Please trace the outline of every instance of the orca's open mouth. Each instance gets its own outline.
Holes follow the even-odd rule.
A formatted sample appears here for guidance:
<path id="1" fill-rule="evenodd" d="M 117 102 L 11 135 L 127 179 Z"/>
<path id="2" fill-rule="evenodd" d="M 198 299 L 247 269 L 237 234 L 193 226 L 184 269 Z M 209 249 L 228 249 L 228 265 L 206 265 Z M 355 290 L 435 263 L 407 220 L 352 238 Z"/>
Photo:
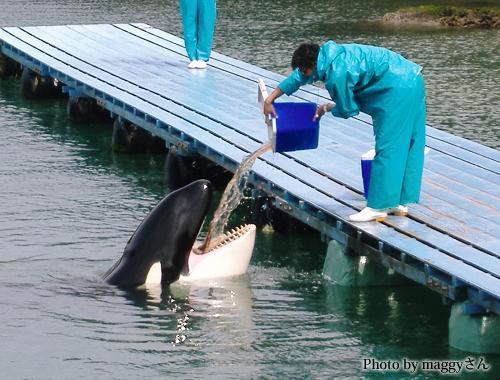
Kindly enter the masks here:
<path id="1" fill-rule="evenodd" d="M 216 278 L 222 278 L 240 275 L 246 272 L 252 255 L 255 241 L 256 227 L 252 224 L 245 224 L 226 232 L 222 235 L 215 239 L 212 247 L 205 251 L 200 250 L 204 242 L 199 242 L 200 245 L 193 247 L 190 253 L 186 255 L 186 261 L 184 269 L 180 276 L 180 282 L 186 282 Z M 161 283 L 163 277 L 160 263 L 157 263 L 152 266 L 149 274 L 146 280 L 147 284 Z"/>
<path id="2" fill-rule="evenodd" d="M 203 251 L 200 251 L 197 246 L 193 249 L 193 253 L 200 255 L 208 253 L 217 249 L 219 249 L 230 243 L 243 236 L 247 233 L 251 231 L 252 225 L 246 224 L 237 227 L 231 230 L 226 232 L 222 235 L 218 237 L 211 242 L 207 250 Z"/>

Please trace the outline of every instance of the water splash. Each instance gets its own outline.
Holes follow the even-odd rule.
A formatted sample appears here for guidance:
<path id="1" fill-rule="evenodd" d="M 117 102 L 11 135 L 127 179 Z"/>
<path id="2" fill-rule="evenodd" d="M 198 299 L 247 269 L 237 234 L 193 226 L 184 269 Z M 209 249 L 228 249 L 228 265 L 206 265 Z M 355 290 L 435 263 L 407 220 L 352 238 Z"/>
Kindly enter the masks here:
<path id="1" fill-rule="evenodd" d="M 246 185 L 248 176 L 247 175 L 255 161 L 259 156 L 272 149 L 272 142 L 267 142 L 254 152 L 245 158 L 238 168 L 226 187 L 214 216 L 210 223 L 208 230 L 207 235 L 203 244 L 195 250 L 195 253 L 202 254 L 212 249 L 217 243 L 217 238 L 223 235 L 223 231 L 231 213 L 238 205 L 243 197 L 243 191 Z"/>

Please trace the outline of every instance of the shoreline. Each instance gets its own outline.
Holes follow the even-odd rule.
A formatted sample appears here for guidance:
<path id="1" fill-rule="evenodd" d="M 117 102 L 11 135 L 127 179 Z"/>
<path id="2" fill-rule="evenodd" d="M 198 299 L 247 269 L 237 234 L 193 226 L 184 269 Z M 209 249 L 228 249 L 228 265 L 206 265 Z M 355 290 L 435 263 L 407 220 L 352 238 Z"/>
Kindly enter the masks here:
<path id="1" fill-rule="evenodd" d="M 382 23 L 396 25 L 411 25 L 441 27 L 472 28 L 495 29 L 500 28 L 500 8 L 494 7 L 471 8 L 451 6 L 425 5 L 415 7 L 403 8 L 396 11 L 386 13 L 382 18 Z"/>

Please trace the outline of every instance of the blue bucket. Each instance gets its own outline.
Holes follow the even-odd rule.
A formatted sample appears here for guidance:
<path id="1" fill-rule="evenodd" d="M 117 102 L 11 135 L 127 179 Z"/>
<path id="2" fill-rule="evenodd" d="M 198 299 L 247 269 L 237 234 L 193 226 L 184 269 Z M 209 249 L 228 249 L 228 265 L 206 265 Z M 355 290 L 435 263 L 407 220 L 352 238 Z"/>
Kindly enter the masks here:
<path id="1" fill-rule="evenodd" d="M 363 185 L 364 192 L 364 196 L 367 200 L 368 194 L 371 175 L 372 162 L 375 156 L 375 150 L 371 149 L 365 153 L 361 157 L 361 165 Z M 424 149 L 424 155 L 428 154 L 430 150 L 427 146 Z"/>
<path id="2" fill-rule="evenodd" d="M 317 105 L 314 103 L 279 102 L 281 103 L 274 103 L 274 107 L 277 115 L 277 119 L 273 119 L 272 128 L 269 132 L 271 140 L 273 144 L 273 152 L 284 152 L 317 148 L 319 139 L 319 120 L 314 121 L 312 120 L 316 111 Z"/>
<path id="3" fill-rule="evenodd" d="M 361 166 L 363 185 L 364 193 L 364 197 L 367 198 L 368 196 L 369 187 L 371 175 L 371 172 L 372 162 L 375 156 L 375 150 L 373 149 L 365 153 L 361 156 Z"/>

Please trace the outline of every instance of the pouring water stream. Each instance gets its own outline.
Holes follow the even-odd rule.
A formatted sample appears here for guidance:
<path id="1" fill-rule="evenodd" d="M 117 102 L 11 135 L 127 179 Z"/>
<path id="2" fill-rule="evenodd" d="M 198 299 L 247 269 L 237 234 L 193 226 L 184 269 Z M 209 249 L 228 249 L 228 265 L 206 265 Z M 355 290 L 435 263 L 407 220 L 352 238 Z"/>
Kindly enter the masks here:
<path id="1" fill-rule="evenodd" d="M 236 171 L 234 175 L 227 185 L 221 199 L 217 209 L 210 223 L 206 237 L 203 243 L 193 251 L 197 254 L 202 254 L 211 250 L 218 242 L 217 238 L 220 237 L 232 211 L 237 207 L 243 197 L 243 191 L 246 185 L 248 174 L 257 157 L 272 149 L 272 142 L 267 142 L 254 152 L 245 158 Z"/>

